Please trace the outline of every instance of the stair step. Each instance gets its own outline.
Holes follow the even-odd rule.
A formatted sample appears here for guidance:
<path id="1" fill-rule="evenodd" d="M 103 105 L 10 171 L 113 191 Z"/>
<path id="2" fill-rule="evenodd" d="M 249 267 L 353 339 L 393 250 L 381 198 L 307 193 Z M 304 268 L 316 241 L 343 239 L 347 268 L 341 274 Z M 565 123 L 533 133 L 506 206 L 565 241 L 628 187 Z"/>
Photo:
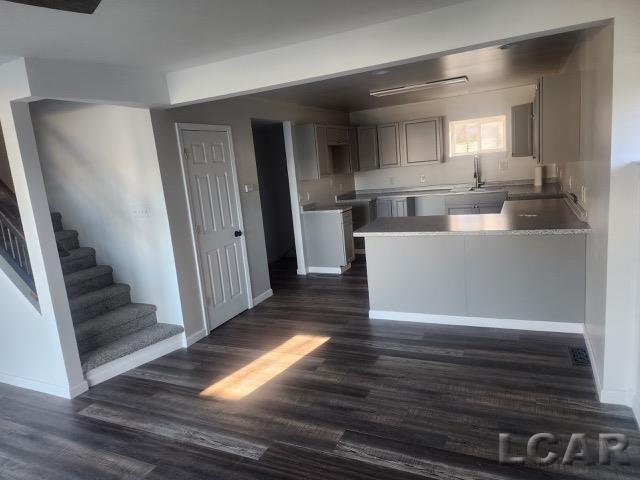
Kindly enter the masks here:
<path id="1" fill-rule="evenodd" d="M 155 305 L 139 304 L 129 304 L 78 324 L 74 327 L 79 351 L 83 354 L 108 344 L 142 329 L 157 324 Z"/>
<path id="2" fill-rule="evenodd" d="M 86 293 L 106 287 L 113 284 L 113 269 L 109 266 L 95 266 L 68 274 L 64 278 L 68 297 L 73 298 Z"/>
<path id="3" fill-rule="evenodd" d="M 82 368 L 85 373 L 100 366 L 130 354 L 161 341 L 182 333 L 184 330 L 182 326 L 167 324 L 156 324 L 133 333 L 113 342 L 81 355 Z"/>
<path id="4" fill-rule="evenodd" d="M 65 257 L 60 257 L 63 274 L 67 274 L 86 269 L 91 267 L 96 266 L 96 251 L 92 248 L 85 247 L 69 251 L 69 255 Z"/>
<path id="5" fill-rule="evenodd" d="M 55 232 L 56 240 L 67 250 L 71 250 L 79 248 L 78 232 L 74 230 L 63 230 Z"/>
<path id="6" fill-rule="evenodd" d="M 130 290 L 129 285 L 121 284 L 113 284 L 113 285 L 78 296 L 69 300 L 72 318 L 74 323 L 79 323 L 103 314 L 127 304 L 131 303 Z"/>
<path id="7" fill-rule="evenodd" d="M 54 232 L 63 231 L 62 216 L 60 213 L 56 212 L 51 212 L 51 216 Z"/>

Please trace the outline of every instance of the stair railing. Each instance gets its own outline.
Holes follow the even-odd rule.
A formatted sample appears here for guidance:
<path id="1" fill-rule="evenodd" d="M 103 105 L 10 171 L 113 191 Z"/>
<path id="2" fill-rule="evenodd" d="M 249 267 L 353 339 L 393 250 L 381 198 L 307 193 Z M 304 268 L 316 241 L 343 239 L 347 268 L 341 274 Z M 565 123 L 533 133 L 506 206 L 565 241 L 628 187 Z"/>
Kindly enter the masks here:
<path id="1" fill-rule="evenodd" d="M 0 254 L 14 269 L 26 284 L 35 292 L 35 284 L 29 258 L 26 240 L 21 228 L 15 224 L 5 213 L 0 210 Z"/>

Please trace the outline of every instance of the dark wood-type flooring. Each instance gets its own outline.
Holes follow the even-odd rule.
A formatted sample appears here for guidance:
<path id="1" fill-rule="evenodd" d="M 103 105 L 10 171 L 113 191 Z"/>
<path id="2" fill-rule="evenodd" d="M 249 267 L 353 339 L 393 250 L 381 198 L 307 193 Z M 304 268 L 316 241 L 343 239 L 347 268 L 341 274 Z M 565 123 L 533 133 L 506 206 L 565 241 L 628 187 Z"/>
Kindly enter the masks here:
<path id="1" fill-rule="evenodd" d="M 639 434 L 630 409 L 598 403 L 590 368 L 571 366 L 569 346 L 584 346 L 581 336 L 491 329 L 440 326 L 369 320 L 365 266 L 361 261 L 342 277 L 321 276 L 297 277 L 292 263 L 282 262 L 271 268 L 274 297 L 224 325 L 200 342 L 106 382 L 69 401 L 0 384 L 0 479 L 27 479 L 305 479 L 635 479 L 640 478 Z M 562 438 L 556 450 L 562 452 L 570 432 L 583 432 L 595 440 L 599 432 L 619 432 L 629 435 L 631 466 L 511 466 L 498 463 L 498 433 L 513 433 L 513 453 L 523 453 L 525 440 L 535 432 L 553 432 Z M 241 401 L 224 401 L 198 396 L 203 389 L 237 370 L 297 334 L 323 335 L 331 339 L 280 375 Z"/>

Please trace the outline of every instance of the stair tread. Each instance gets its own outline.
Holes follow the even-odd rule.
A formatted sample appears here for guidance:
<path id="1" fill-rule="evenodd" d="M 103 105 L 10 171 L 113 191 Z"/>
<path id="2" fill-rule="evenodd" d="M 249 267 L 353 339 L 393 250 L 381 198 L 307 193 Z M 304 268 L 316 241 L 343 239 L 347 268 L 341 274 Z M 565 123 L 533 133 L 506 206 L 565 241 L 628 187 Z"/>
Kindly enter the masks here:
<path id="1" fill-rule="evenodd" d="M 58 241 L 65 239 L 70 238 L 78 237 L 78 232 L 74 230 L 61 230 L 56 232 L 55 231 L 55 236 Z"/>
<path id="2" fill-rule="evenodd" d="M 104 330 L 109 329 L 135 319 L 155 313 L 157 309 L 155 305 L 131 303 L 95 317 L 79 324 L 75 325 L 75 331 L 78 338 L 85 338 L 92 335 L 97 334 Z"/>
<path id="3" fill-rule="evenodd" d="M 103 300 L 103 299 L 115 296 L 121 293 L 126 293 L 130 292 L 130 286 L 125 284 L 114 284 L 109 286 L 83 294 L 69 300 L 70 306 L 72 311 Z"/>
<path id="4" fill-rule="evenodd" d="M 100 366 L 130 354 L 164 340 L 184 332 L 183 326 L 159 323 L 126 336 L 116 341 L 91 351 L 81 356 L 81 361 L 83 369 L 85 373 Z"/>
<path id="5" fill-rule="evenodd" d="M 109 274 L 113 273 L 112 267 L 104 265 L 99 265 L 69 273 L 64 275 L 65 283 L 67 286 L 86 281 L 101 275 Z"/>
<path id="6" fill-rule="evenodd" d="M 62 263 L 69 263 L 79 259 L 95 255 L 96 252 L 95 249 L 88 247 L 80 247 L 80 248 L 69 251 L 69 256 L 61 257 L 60 259 Z"/>

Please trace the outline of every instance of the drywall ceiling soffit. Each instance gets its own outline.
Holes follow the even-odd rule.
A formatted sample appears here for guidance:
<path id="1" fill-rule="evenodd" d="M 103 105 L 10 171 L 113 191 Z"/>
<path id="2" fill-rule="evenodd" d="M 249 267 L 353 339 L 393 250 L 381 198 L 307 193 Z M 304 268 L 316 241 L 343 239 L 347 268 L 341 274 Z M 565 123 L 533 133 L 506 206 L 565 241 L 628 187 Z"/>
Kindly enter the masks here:
<path id="1" fill-rule="evenodd" d="M 560 34 L 535 38 L 507 45 L 505 49 L 498 45 L 452 54 L 384 69 L 361 73 L 264 92 L 256 95 L 264 98 L 343 111 L 354 111 L 400 104 L 404 104 L 512 87 L 533 84 L 540 76 L 560 72 L 580 37 L 581 31 L 572 31 Z M 469 77 L 468 83 L 438 87 L 427 90 L 379 98 L 371 97 L 369 91 L 454 77 L 464 75 Z"/>

